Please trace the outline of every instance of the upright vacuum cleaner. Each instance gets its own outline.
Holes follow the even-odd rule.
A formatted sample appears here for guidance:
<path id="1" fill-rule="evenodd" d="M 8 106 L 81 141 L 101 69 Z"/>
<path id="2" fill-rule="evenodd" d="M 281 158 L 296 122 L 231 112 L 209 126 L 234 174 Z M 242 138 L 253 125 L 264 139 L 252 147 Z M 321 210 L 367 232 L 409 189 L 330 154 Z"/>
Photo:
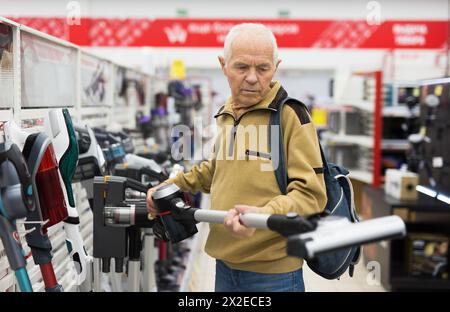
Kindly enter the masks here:
<path id="1" fill-rule="evenodd" d="M 132 163 L 117 164 L 114 171 L 116 176 L 124 177 L 141 182 L 146 188 L 151 188 L 166 180 L 168 177 L 162 169 L 152 160 L 130 154 L 127 154 L 128 158 Z M 169 265 L 167 259 L 168 247 L 166 242 L 161 241 L 157 241 L 159 252 L 159 259 L 155 264 L 157 272 L 158 289 L 164 288 L 168 288 L 169 285 L 176 285 L 176 277 L 172 274 L 168 274 Z M 152 257 L 154 248 L 155 240 L 152 229 L 149 227 L 142 228 L 144 235 L 143 239 L 144 257 L 144 282 L 143 287 L 144 291 L 150 291 L 155 288 L 147 282 L 154 280 L 149 274 L 148 269 L 153 267 L 153 263 L 148 263 L 155 260 Z M 175 266 L 169 266 L 175 270 Z M 161 286 L 163 282 L 164 287 Z"/>
<path id="2" fill-rule="evenodd" d="M 134 200 L 127 198 L 127 193 L 131 190 L 145 194 L 148 188 L 144 185 L 134 180 L 122 177 L 111 176 L 97 177 L 94 180 L 94 204 L 93 208 L 94 216 L 94 239 L 93 243 L 94 251 L 93 257 L 101 260 L 101 271 L 104 273 L 109 273 L 111 269 L 111 259 L 115 259 L 115 273 L 123 273 L 124 261 L 128 256 L 128 291 L 139 291 L 140 287 L 140 269 L 141 265 L 140 254 L 142 248 L 141 231 L 142 228 L 151 228 L 153 225 L 153 221 L 148 219 L 148 215 L 145 197 L 141 200 Z M 153 266 L 151 262 L 144 262 L 144 290 L 150 291 L 154 279 Z M 95 284 L 95 291 L 101 291 L 100 284 Z M 100 272 L 95 276 L 94 280 L 100 280 Z M 151 255 L 146 255 L 146 259 L 152 259 Z"/>
<path id="3" fill-rule="evenodd" d="M 79 152 L 78 163 L 72 182 L 80 182 L 87 192 L 87 196 L 91 210 L 93 207 L 93 180 L 95 176 L 103 176 L 105 173 L 106 161 L 102 150 L 95 137 L 93 130 L 88 125 L 77 124 L 74 128 L 76 132 L 78 143 Z"/>
<path id="4" fill-rule="evenodd" d="M 9 121 L 4 124 L 5 134 L 6 138 L 18 144 L 22 147 L 22 154 L 27 163 L 30 172 L 35 202 L 36 209 L 28 213 L 26 221 L 24 225 L 27 232 L 25 236 L 27 243 L 31 250 L 35 264 L 39 265 L 45 287 L 45 292 L 63 292 L 62 286 L 58 284 L 52 263 L 52 246 L 47 233 L 47 229 L 51 226 L 63 221 L 68 215 L 58 173 L 58 166 L 51 141 L 45 133 L 36 133 L 30 134 L 24 131 L 13 121 Z"/>
<path id="5" fill-rule="evenodd" d="M 67 109 L 56 109 L 50 111 L 47 118 L 45 118 L 44 123 L 46 130 L 50 137 L 54 146 L 56 157 L 59 163 L 59 172 L 63 182 L 63 189 L 68 211 L 68 217 L 64 222 L 64 227 L 66 234 L 66 242 L 69 253 L 75 265 L 77 273 L 77 285 L 79 285 L 82 291 L 92 291 L 92 259 L 88 256 L 84 245 L 79 226 L 80 222 L 78 212 L 75 206 L 75 201 L 72 188 L 72 179 L 76 171 L 78 159 L 78 147 L 77 138 L 73 127 L 71 118 Z"/>
<path id="6" fill-rule="evenodd" d="M 19 235 L 17 231 L 16 220 L 25 218 L 29 212 L 35 210 L 33 189 L 29 172 L 19 148 L 10 142 L 0 143 L 0 234 L 10 266 L 15 272 L 19 287 L 22 292 L 31 292 L 33 291 L 29 277 L 26 270 L 26 262 L 24 252 L 22 248 Z"/>
<path id="7" fill-rule="evenodd" d="M 310 260 L 321 254 L 338 250 L 346 247 L 355 246 L 387 239 L 404 236 L 406 232 L 406 228 L 402 219 L 397 216 L 389 216 L 356 223 L 351 223 L 348 219 L 334 216 L 322 217 L 315 215 L 307 217 L 301 217 L 295 213 L 284 215 L 275 214 L 271 215 L 254 213 L 247 213 L 240 216 L 241 223 L 249 227 L 272 230 L 288 238 L 287 251 L 288 255 Z M 227 213 L 226 211 L 205 210 L 191 207 L 184 202 L 183 195 L 179 188 L 174 184 L 168 184 L 159 188 L 152 195 L 155 206 L 159 214 L 159 226 L 155 222 L 154 229 L 155 233 L 160 226 L 158 231 L 165 239 L 174 242 L 179 242 L 197 233 L 196 222 L 223 223 Z"/>
<path id="8" fill-rule="evenodd" d="M 114 167 L 116 164 L 123 163 L 126 154 L 125 149 L 119 138 L 104 130 L 99 128 L 93 128 L 94 133 L 97 141 L 101 147 L 106 160 L 106 171 L 110 174 L 114 174 Z"/>

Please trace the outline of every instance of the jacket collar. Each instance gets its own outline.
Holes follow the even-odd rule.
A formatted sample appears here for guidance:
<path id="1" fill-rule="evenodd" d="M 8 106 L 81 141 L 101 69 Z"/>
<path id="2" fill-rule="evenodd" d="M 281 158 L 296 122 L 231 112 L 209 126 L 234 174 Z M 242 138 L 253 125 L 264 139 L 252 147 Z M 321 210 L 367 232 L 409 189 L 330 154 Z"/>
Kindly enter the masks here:
<path id="1" fill-rule="evenodd" d="M 278 81 L 274 81 L 270 91 L 263 100 L 256 104 L 250 107 L 248 110 L 265 109 L 277 111 L 279 106 L 283 99 L 287 97 L 288 94 Z M 233 101 L 231 97 L 226 101 L 224 106 L 221 107 L 214 117 L 217 117 L 223 114 L 230 114 L 234 116 L 232 106 Z"/>

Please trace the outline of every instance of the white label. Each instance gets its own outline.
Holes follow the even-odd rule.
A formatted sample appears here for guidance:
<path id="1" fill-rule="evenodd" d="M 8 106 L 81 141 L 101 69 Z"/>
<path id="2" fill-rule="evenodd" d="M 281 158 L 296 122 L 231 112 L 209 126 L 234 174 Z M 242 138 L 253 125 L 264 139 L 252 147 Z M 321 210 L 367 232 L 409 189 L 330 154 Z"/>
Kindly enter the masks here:
<path id="1" fill-rule="evenodd" d="M 433 157 L 433 168 L 439 168 L 443 167 L 443 158 L 441 157 Z"/>

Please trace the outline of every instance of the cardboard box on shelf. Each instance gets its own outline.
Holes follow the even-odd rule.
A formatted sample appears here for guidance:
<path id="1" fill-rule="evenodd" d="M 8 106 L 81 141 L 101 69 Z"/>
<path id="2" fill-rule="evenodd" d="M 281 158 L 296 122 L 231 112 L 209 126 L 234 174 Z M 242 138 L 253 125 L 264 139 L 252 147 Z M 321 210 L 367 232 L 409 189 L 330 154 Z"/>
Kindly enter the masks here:
<path id="1" fill-rule="evenodd" d="M 387 169 L 385 176 L 385 190 L 386 194 L 398 199 L 403 200 L 417 200 L 417 194 L 416 187 L 418 183 L 418 175 L 412 172 L 395 169 Z"/>

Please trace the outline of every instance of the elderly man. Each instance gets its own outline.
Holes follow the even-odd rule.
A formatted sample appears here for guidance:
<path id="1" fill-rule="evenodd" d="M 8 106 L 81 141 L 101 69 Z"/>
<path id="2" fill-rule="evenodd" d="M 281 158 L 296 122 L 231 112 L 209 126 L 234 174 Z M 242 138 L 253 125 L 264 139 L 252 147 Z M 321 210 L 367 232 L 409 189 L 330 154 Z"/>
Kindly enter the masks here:
<path id="1" fill-rule="evenodd" d="M 239 215 L 247 212 L 273 214 L 284 214 L 295 211 L 300 215 L 308 215 L 322 211 L 326 203 L 326 194 L 319 146 L 315 128 L 306 109 L 296 104 L 287 103 L 282 110 L 282 128 L 285 148 L 288 179 L 287 195 L 281 193 L 273 170 L 263 170 L 264 166 L 276 165 L 270 157 L 267 128 L 271 112 L 288 96 L 279 82 L 272 80 L 280 62 L 278 58 L 276 40 L 272 32 L 262 24 L 246 24 L 235 25 L 227 35 L 224 46 L 224 56 L 218 56 L 223 73 L 227 77 L 231 92 L 231 96 L 215 116 L 221 135 L 216 144 L 215 155 L 211 160 L 203 162 L 186 173 L 182 173 L 167 182 L 175 183 L 182 191 L 211 193 L 211 203 L 212 209 L 229 211 L 223 225 L 211 225 L 205 249 L 208 254 L 216 259 L 216 291 L 304 291 L 301 259 L 286 256 L 286 238 L 274 232 L 247 228 L 239 222 Z M 250 138 L 246 138 L 247 128 L 253 126 L 256 131 L 258 145 L 255 149 Z M 147 198 L 149 210 L 155 213 L 151 196 L 155 189 L 150 189 Z"/>

